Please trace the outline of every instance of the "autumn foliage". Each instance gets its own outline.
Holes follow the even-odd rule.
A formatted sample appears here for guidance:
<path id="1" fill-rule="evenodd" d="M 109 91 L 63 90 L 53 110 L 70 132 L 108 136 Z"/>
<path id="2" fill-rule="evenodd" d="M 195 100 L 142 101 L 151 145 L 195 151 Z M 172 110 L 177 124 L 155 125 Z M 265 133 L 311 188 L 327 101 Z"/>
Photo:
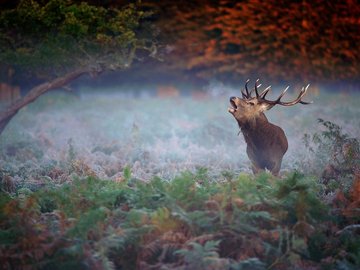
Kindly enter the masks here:
<path id="1" fill-rule="evenodd" d="M 218 1 L 198 1 L 197 5 L 174 6 L 167 9 L 168 18 L 159 22 L 167 37 L 172 37 L 173 41 L 167 64 L 174 69 L 185 70 L 185 74 L 194 74 L 198 77 L 208 79 L 212 78 L 244 80 L 248 77 L 265 77 L 275 80 L 315 81 L 330 80 L 354 79 L 359 77 L 359 51 L 358 46 L 360 39 L 358 34 L 360 9 L 356 1 L 291 1 L 260 1 L 256 0 L 238 1 L 222 0 Z"/>

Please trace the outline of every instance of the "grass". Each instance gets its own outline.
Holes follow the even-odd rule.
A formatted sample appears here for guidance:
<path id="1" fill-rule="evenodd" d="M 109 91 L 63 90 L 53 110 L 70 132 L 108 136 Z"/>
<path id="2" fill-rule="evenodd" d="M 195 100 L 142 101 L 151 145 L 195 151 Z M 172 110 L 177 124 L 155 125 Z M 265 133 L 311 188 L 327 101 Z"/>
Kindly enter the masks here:
<path id="1" fill-rule="evenodd" d="M 60 92 L 55 92 L 44 96 L 20 112 L 11 122 L 0 138 L 0 159 L 3 168 L 13 167 L 12 176 L 17 176 L 23 181 L 29 181 L 29 177 L 39 179 L 39 169 L 34 173 L 34 168 L 49 169 L 50 164 L 56 163 L 54 167 L 64 167 L 71 151 L 77 155 L 74 159 L 82 160 L 97 177 L 115 180 L 127 165 L 138 179 L 148 180 L 155 176 L 170 180 L 185 169 L 194 172 L 201 167 L 207 167 L 212 175 L 219 176 L 223 170 L 250 173 L 250 163 L 246 154 L 246 145 L 241 133 L 239 137 L 237 124 L 227 111 L 228 96 L 235 94 L 230 92 L 226 95 L 202 100 L 193 100 L 187 97 L 175 99 L 141 98 L 124 98 L 120 95 L 113 94 L 75 96 Z M 284 158 L 282 171 L 303 170 L 301 164 L 307 152 L 303 142 L 303 135 L 322 131 L 317 122 L 318 117 L 339 124 L 352 138 L 360 134 L 359 109 L 357 105 L 360 99 L 358 95 L 351 96 L 330 94 L 324 94 L 318 97 L 312 97 L 314 104 L 306 106 L 298 105 L 290 108 L 284 107 L 275 107 L 267 113 L 270 121 L 282 127 L 286 132 L 289 142 L 289 149 Z M 31 164 L 25 168 L 26 162 Z"/>

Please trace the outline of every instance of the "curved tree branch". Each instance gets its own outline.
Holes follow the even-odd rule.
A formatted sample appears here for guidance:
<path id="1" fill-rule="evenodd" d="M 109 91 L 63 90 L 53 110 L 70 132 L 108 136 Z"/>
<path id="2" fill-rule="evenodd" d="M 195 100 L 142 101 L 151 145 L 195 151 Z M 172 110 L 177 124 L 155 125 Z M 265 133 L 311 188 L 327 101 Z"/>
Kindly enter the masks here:
<path id="1" fill-rule="evenodd" d="M 16 115 L 19 110 L 30 103 L 34 101 L 40 96 L 45 93 L 51 90 L 61 88 L 68 84 L 70 82 L 78 78 L 83 75 L 88 74 L 92 75 L 101 73 L 104 69 L 100 67 L 90 68 L 79 69 L 68 73 L 61 77 L 55 79 L 49 82 L 44 83 L 37 86 L 33 88 L 29 91 L 27 95 L 26 95 L 16 102 L 8 107 L 4 112 L 0 112 L 0 134 L 1 134 L 11 119 Z"/>

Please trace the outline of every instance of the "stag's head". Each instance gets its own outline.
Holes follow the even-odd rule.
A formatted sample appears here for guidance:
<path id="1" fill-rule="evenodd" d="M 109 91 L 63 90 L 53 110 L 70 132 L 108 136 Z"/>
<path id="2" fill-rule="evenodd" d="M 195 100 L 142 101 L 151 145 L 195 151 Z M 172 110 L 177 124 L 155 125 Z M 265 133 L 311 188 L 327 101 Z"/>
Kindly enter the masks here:
<path id="1" fill-rule="evenodd" d="M 231 107 L 228 108 L 228 111 L 234 116 L 237 121 L 241 124 L 251 121 L 259 117 L 263 116 L 264 111 L 271 109 L 274 105 L 290 106 L 294 105 L 298 103 L 303 104 L 309 104 L 312 102 L 305 102 L 301 100 L 306 93 L 309 86 L 303 87 L 297 98 L 295 100 L 288 102 L 284 102 L 280 100 L 285 94 L 289 87 L 284 90 L 276 100 L 267 100 L 266 96 L 271 89 L 270 85 L 260 93 L 258 89 L 261 85 L 260 83 L 258 86 L 258 79 L 256 82 L 253 90 L 249 91 L 248 86 L 249 79 L 245 85 L 245 91 L 241 90 L 242 98 L 238 97 L 230 97 L 230 103 Z M 256 94 L 253 97 L 253 92 Z"/>

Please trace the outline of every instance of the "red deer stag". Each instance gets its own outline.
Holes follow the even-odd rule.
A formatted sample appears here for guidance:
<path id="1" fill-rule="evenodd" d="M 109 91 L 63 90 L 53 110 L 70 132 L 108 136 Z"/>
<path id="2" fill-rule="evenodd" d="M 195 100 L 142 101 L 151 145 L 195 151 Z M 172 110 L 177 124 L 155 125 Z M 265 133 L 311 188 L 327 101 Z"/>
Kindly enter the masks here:
<path id="1" fill-rule="evenodd" d="M 305 104 L 309 104 L 312 102 L 305 102 L 301 100 L 306 93 L 309 85 L 302 89 L 298 96 L 295 100 L 288 102 L 281 101 L 281 99 L 287 91 L 288 87 L 283 91 L 277 99 L 273 101 L 264 99 L 270 90 L 270 86 L 268 87 L 259 94 L 258 89 L 257 80 L 255 83 L 255 88 L 249 92 L 247 85 L 248 85 L 249 79 L 245 85 L 245 92 L 241 90 L 242 98 L 236 97 L 230 97 L 230 102 L 231 108 L 227 109 L 234 117 L 236 119 L 247 144 L 247 154 L 252 164 L 252 169 L 255 174 L 262 170 L 268 169 L 274 175 L 278 175 L 280 170 L 283 157 L 288 148 L 288 143 L 283 129 L 269 122 L 264 112 L 276 105 L 291 106 L 298 103 Z M 255 92 L 255 97 L 251 97 L 254 90 Z"/>

